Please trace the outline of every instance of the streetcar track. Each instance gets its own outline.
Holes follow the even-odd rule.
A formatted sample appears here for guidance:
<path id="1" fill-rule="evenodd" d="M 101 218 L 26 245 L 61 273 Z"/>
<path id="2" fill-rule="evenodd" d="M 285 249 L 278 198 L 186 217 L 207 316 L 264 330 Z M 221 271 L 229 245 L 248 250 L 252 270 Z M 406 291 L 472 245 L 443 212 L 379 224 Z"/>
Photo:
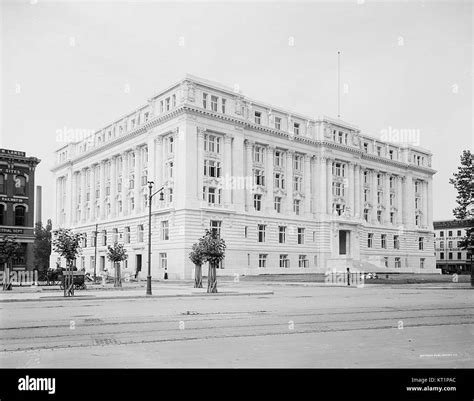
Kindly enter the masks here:
<path id="1" fill-rule="evenodd" d="M 132 345 L 155 343 L 204 340 L 227 338 L 237 338 L 254 337 L 275 336 L 288 335 L 305 334 L 335 332 L 348 332 L 353 331 L 398 329 L 392 325 L 388 326 L 364 327 L 331 329 L 305 330 L 300 331 L 294 330 L 288 330 L 280 332 L 256 333 L 250 333 L 246 334 L 242 333 L 234 333 L 226 335 L 212 335 L 200 337 L 170 338 L 133 341 L 122 341 L 115 339 L 118 342 L 111 344 L 98 345 L 94 343 L 90 344 L 72 344 L 56 346 L 42 346 L 22 348 L 0 350 L 0 353 L 15 352 L 21 352 L 45 349 L 49 350 L 75 348 L 87 348 L 94 347 Z M 417 324 L 409 326 L 410 328 L 421 327 L 448 326 L 457 326 L 474 324 L 474 320 L 470 322 L 460 322 L 425 324 Z"/>
<path id="2" fill-rule="evenodd" d="M 474 315 L 464 315 L 466 314 L 456 315 L 451 314 L 449 315 L 433 315 L 423 316 L 401 317 L 385 317 L 366 319 L 334 320 L 310 321 L 294 321 L 294 324 L 303 325 L 314 324 L 318 324 L 322 325 L 326 324 L 349 323 L 359 323 L 375 321 L 400 320 L 404 320 L 404 327 L 413 327 L 405 322 L 412 319 L 446 318 L 453 317 L 470 318 L 474 317 Z M 257 325 L 253 324 L 204 326 L 198 327 L 188 327 L 187 329 L 195 330 L 239 328 L 288 325 L 288 321 L 274 323 L 262 323 Z M 78 333 L 75 329 L 63 334 L 41 335 L 41 339 L 50 338 L 72 338 L 89 334 L 90 333 Z M 180 320 L 171 321 L 144 321 L 139 324 L 168 323 L 177 323 L 182 321 L 186 323 L 198 323 L 209 320 L 219 322 L 214 319 L 186 320 Z M 92 335 L 109 335 L 135 333 L 140 331 L 140 329 L 128 330 L 104 331 L 100 332 L 94 331 Z M 103 326 L 116 326 L 123 325 L 125 326 L 138 324 L 133 322 L 113 322 L 115 323 L 97 324 L 91 326 L 99 328 Z M 177 331 L 176 326 L 168 328 L 157 328 L 155 329 L 147 328 L 147 332 L 162 332 Z M 13 340 L 25 340 L 33 338 L 30 336 L 28 337 L 15 337 L 14 339 L 2 338 L 2 340 L 12 341 Z M 246 318 L 232 318 L 233 321 L 240 320 L 249 320 Z M 268 318 L 273 318 L 273 316 L 268 316 Z M 60 326 L 64 328 L 66 326 Z"/>
<path id="3" fill-rule="evenodd" d="M 372 309 L 364 311 L 350 311 L 315 313 L 306 312 L 300 313 L 296 312 L 280 313 L 272 311 L 247 311 L 225 312 L 209 312 L 199 313 L 191 315 L 184 314 L 181 316 L 231 315 L 244 315 L 261 314 L 265 313 L 267 314 L 276 313 L 273 315 L 267 315 L 270 316 L 280 317 L 311 316 L 344 315 L 386 313 L 402 313 L 422 311 L 463 310 L 469 310 L 474 309 L 474 307 L 465 306 L 461 307 L 445 308 L 447 307 L 434 308 L 400 309 L 389 308 L 376 310 Z M 29 326 L 0 327 L 0 332 L 6 330 L 36 329 L 47 328 L 59 328 L 69 326 L 73 316 L 67 320 L 60 324 L 53 324 Z M 137 324 L 150 323 L 157 323 L 180 322 L 182 318 L 176 317 L 175 319 L 159 320 L 142 320 L 109 322 L 104 321 L 99 325 Z M 96 326 L 99 324 L 91 322 L 87 323 L 83 322 L 80 326 L 85 327 Z M 434 317 L 439 316 L 465 316 L 463 315 L 430 315 Z M 212 318 L 205 318 L 199 320 L 216 320 Z M 232 317 L 228 319 L 240 319 Z M 372 318 L 364 320 L 376 320 Z M 145 319 L 147 316 L 142 316 Z"/>

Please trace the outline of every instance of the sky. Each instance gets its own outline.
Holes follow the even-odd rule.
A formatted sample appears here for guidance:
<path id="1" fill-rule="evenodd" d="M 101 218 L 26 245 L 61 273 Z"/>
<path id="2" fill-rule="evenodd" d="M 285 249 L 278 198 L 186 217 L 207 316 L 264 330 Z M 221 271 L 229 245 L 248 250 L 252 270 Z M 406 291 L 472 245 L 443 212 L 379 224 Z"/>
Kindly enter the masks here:
<path id="1" fill-rule="evenodd" d="M 24 151 L 42 160 L 37 169 L 36 184 L 43 186 L 43 220 L 54 216 L 54 178 L 50 170 L 54 163 L 54 150 L 63 145 L 57 141 L 58 133 L 67 129 L 99 129 L 146 102 L 148 98 L 181 79 L 187 73 L 230 86 L 238 85 L 245 96 L 316 118 L 322 115 L 337 117 L 337 52 L 341 51 L 341 118 L 359 127 L 363 133 L 378 137 L 391 129 L 412 129 L 419 133 L 420 145 L 433 153 L 433 168 L 437 170 L 433 184 L 433 219 L 451 219 L 457 193 L 448 180 L 457 169 L 462 150 L 474 148 L 473 119 L 473 4 L 469 1 L 379 1 L 359 0 L 334 2 L 312 1 L 174 1 L 81 1 L 7 0 L 0 3 L 0 86 L 0 147 Z"/>

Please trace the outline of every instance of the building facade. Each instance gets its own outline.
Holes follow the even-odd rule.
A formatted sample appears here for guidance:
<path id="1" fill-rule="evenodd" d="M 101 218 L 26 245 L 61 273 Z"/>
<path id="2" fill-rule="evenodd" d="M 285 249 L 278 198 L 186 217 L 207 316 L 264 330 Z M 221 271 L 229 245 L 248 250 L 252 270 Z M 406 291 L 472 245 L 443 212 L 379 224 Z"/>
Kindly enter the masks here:
<path id="1" fill-rule="evenodd" d="M 165 199 L 161 203 L 157 196 L 152 199 L 152 268 L 154 277 L 161 277 L 166 266 L 170 278 L 191 278 L 194 268 L 188 257 L 192 245 L 209 228 L 218 230 L 227 243 L 227 250 L 220 274 L 246 274 L 318 272 L 349 267 L 369 271 L 404 272 L 435 271 L 432 213 L 432 182 L 431 153 L 420 148 L 385 143 L 365 135 L 353 125 L 326 117 L 313 119 L 250 99 L 231 88 L 188 75 L 183 80 L 154 96 L 143 106 L 79 142 L 66 144 L 57 150 L 55 167 L 57 226 L 71 228 L 88 236 L 78 266 L 89 270 L 96 262 L 99 270 L 111 266 L 106 259 L 106 245 L 117 241 L 125 243 L 129 256 L 124 270 L 132 272 L 146 266 L 148 222 L 147 181 L 153 181 L 155 190 L 164 187 Z M 98 223 L 97 258 L 95 262 L 95 227 Z"/>
<path id="2" fill-rule="evenodd" d="M 7 236 L 16 240 L 21 245 L 21 253 L 12 261 L 12 265 L 13 270 L 33 270 L 34 266 L 34 256 L 33 252 L 34 234 L 34 215 L 35 193 L 35 170 L 40 160 L 34 157 L 27 157 L 25 152 L 6 149 L 0 149 L 0 238 Z"/>
<path id="3" fill-rule="evenodd" d="M 471 256 L 469 252 L 459 247 L 460 242 L 466 235 L 466 229 L 474 227 L 474 220 L 458 220 L 434 221 L 435 239 L 436 267 L 443 273 L 456 273 L 461 274 L 470 272 L 471 260 Z"/>

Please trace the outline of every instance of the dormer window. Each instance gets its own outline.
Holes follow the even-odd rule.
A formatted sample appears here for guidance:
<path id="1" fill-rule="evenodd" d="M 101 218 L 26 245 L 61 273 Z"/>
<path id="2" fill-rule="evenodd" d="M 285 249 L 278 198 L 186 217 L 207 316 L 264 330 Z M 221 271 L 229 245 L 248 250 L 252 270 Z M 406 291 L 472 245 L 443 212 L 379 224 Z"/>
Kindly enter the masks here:
<path id="1" fill-rule="evenodd" d="M 216 96 L 211 96 L 211 110 L 215 112 L 217 112 L 218 102 L 218 97 Z"/>
<path id="2" fill-rule="evenodd" d="M 255 111 L 255 123 L 257 124 L 261 124 L 261 112 Z"/>
<path id="3" fill-rule="evenodd" d="M 295 122 L 293 125 L 293 130 L 295 135 L 299 135 L 300 133 L 300 124 Z"/>
<path id="4" fill-rule="evenodd" d="M 275 117 L 275 129 L 281 130 L 281 118 L 279 117 Z"/>
<path id="5" fill-rule="evenodd" d="M 169 111 L 170 109 L 170 99 L 169 97 L 165 99 L 165 103 L 166 111 Z"/>

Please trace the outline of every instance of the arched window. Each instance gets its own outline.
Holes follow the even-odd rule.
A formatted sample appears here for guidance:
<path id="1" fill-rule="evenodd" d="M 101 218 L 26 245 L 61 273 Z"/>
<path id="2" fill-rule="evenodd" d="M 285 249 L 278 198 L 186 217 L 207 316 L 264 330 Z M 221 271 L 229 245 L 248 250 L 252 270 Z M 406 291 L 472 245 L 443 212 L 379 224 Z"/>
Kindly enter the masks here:
<path id="1" fill-rule="evenodd" d="M 15 225 L 18 226 L 25 226 L 26 214 L 26 208 L 23 206 L 16 206 L 15 209 Z"/>
<path id="2" fill-rule="evenodd" d="M 0 204 L 0 225 L 4 225 L 5 207 L 3 204 Z"/>
<path id="3" fill-rule="evenodd" d="M 23 176 L 19 175 L 15 177 L 15 195 L 26 195 L 26 178 Z"/>
<path id="4" fill-rule="evenodd" d="M 5 179 L 5 175 L 4 174 L 0 174 L 0 193 L 5 193 L 6 191 Z"/>

